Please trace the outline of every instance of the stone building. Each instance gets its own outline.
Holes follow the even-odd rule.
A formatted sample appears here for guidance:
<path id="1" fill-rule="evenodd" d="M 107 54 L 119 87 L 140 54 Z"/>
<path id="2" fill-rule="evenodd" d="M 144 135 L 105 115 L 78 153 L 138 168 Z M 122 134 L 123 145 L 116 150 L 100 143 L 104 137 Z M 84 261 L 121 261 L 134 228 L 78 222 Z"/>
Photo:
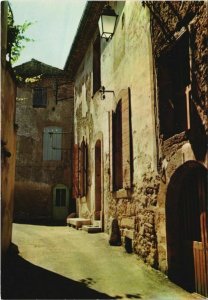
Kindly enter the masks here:
<path id="1" fill-rule="evenodd" d="M 207 130 L 207 119 L 206 115 L 207 103 L 207 87 L 206 83 L 207 65 L 207 54 L 206 45 L 207 33 L 206 23 L 207 15 L 205 2 L 175 2 L 171 1 L 166 3 L 158 2 L 153 3 L 145 2 L 151 13 L 151 25 L 152 45 L 154 61 L 156 129 L 156 136 L 158 167 L 158 171 L 160 175 L 160 186 L 157 197 L 157 210 L 155 218 L 155 224 L 157 239 L 158 266 L 163 270 L 167 270 L 170 278 L 177 283 L 189 290 L 208 296 L 208 255 L 207 248 L 208 244 L 207 235 L 208 224 L 207 214 L 208 210 L 207 193 L 207 148 L 206 144 Z"/>
<path id="2" fill-rule="evenodd" d="M 12 233 L 13 209 L 14 188 L 15 172 L 16 139 L 15 112 L 16 90 L 16 82 L 14 74 L 10 64 L 6 61 L 7 47 L 7 23 L 8 3 L 5 1 L 1 3 L 1 244 L 2 254 L 6 253 L 11 243 Z"/>
<path id="3" fill-rule="evenodd" d="M 16 67 L 15 71 L 20 81 L 17 91 L 16 122 L 18 126 L 17 145 L 16 177 L 15 184 L 15 220 L 26 220 L 30 221 L 39 220 L 50 220 L 61 221 L 65 220 L 70 210 L 74 210 L 71 198 L 72 173 L 71 170 L 71 148 L 73 144 L 73 115 L 72 86 L 68 79 L 67 74 L 63 71 L 45 64 L 34 59 Z"/>
<path id="4" fill-rule="evenodd" d="M 109 233 L 114 217 L 118 220 L 124 244 L 128 252 L 134 251 L 148 264 L 168 274 L 170 278 L 188 290 L 207 295 L 207 236 L 206 157 L 206 91 L 205 74 L 207 70 L 206 59 L 206 4 L 202 2 L 165 2 L 113 1 L 109 3 L 118 16 L 115 32 L 112 38 L 107 41 L 99 36 L 98 21 L 105 2 L 92 1 L 87 4 L 65 66 L 74 82 L 74 132 L 75 136 L 74 155 L 74 175 L 73 194 L 76 199 L 77 211 L 80 217 L 91 218 L 92 223 L 98 219 L 103 230 Z"/>

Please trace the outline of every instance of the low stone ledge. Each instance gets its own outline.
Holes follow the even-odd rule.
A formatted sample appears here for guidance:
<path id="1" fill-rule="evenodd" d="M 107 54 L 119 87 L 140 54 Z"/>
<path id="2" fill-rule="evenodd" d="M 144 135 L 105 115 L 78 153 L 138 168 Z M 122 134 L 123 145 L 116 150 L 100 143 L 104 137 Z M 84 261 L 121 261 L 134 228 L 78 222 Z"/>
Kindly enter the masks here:
<path id="1" fill-rule="evenodd" d="M 124 198 L 131 198 L 131 194 L 132 194 L 130 189 L 120 189 L 120 190 L 113 192 L 113 197 L 117 199 Z"/>
<path id="2" fill-rule="evenodd" d="M 121 228 L 132 229 L 136 228 L 135 227 L 135 217 L 124 217 L 121 219 L 120 226 Z"/>
<path id="3" fill-rule="evenodd" d="M 129 229 L 124 229 L 123 234 L 123 236 L 128 238 L 132 240 L 134 239 L 135 235 L 135 230 Z"/>

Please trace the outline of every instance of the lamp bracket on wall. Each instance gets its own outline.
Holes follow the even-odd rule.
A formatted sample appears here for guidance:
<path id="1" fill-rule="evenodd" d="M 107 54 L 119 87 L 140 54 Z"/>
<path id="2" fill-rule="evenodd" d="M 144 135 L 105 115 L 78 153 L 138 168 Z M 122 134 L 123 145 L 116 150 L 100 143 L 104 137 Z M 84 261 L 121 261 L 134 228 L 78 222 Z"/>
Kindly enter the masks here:
<path id="1" fill-rule="evenodd" d="M 99 91 L 101 94 L 101 99 L 104 100 L 105 100 L 105 93 L 113 93 L 114 95 L 114 91 L 112 90 L 106 90 L 104 86 L 102 86 Z"/>

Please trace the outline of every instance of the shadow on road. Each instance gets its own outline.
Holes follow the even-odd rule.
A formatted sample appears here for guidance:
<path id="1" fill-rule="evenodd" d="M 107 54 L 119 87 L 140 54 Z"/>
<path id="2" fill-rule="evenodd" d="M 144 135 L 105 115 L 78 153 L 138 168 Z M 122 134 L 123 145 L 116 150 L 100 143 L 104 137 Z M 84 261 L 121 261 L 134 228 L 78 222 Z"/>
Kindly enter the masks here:
<path id="1" fill-rule="evenodd" d="M 66 221 L 58 221 L 43 219 L 44 220 L 38 219 L 40 220 L 34 219 L 34 220 L 30 218 L 31 219 L 19 220 L 16 219 L 13 223 L 20 224 L 32 225 L 43 226 L 67 226 L 67 225 Z"/>
<path id="2" fill-rule="evenodd" d="M 87 288 L 88 282 L 77 282 L 50 271 L 37 266 L 27 261 L 21 257 L 17 253 L 13 253 L 6 256 L 2 261 L 2 278 L 1 293 L 2 299 L 114 299 L 106 294 L 98 292 L 88 287 Z"/>

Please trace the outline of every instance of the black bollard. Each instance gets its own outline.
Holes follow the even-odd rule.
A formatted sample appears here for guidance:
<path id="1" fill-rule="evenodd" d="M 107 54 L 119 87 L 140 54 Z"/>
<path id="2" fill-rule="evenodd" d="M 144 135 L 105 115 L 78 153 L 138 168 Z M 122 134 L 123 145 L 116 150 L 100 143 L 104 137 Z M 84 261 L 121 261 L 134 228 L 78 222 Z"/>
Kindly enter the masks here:
<path id="1" fill-rule="evenodd" d="M 122 242 L 121 244 L 121 236 L 119 227 L 118 222 L 118 220 L 117 219 L 113 219 L 112 224 L 112 229 L 110 238 L 109 243 L 112 246 L 121 246 Z"/>

